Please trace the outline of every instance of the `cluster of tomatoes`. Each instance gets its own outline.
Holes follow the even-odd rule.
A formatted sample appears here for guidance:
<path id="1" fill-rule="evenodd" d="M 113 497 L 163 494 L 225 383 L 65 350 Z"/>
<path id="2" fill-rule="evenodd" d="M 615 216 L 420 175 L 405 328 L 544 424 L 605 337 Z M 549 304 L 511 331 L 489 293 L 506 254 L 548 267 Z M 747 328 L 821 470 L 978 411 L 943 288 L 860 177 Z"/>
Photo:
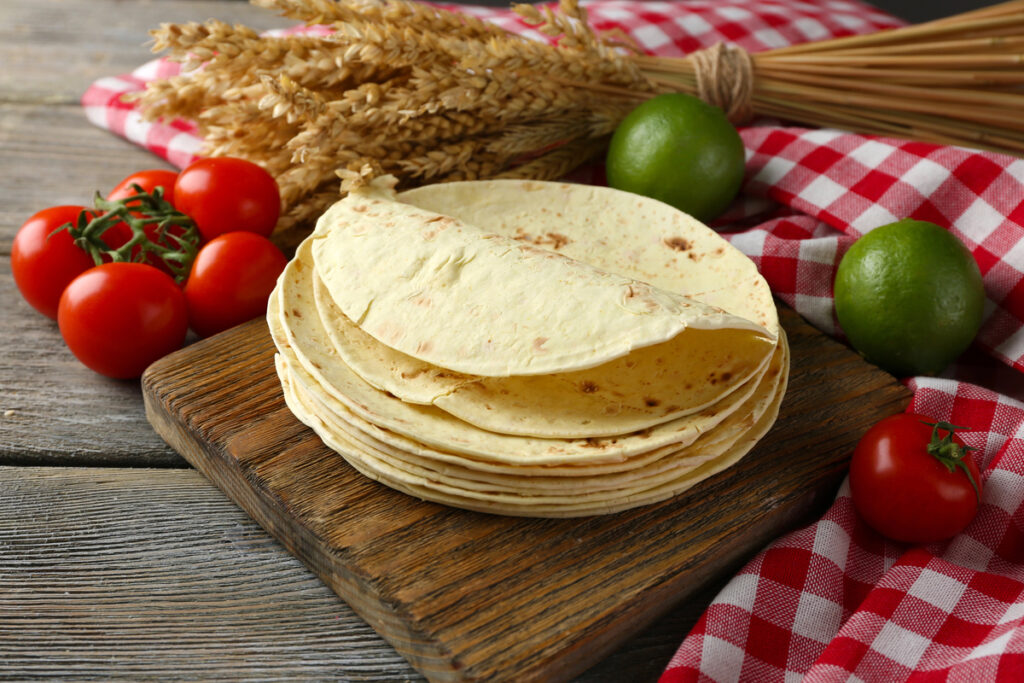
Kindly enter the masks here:
<path id="1" fill-rule="evenodd" d="M 56 320 L 67 346 L 82 363 L 98 373 L 115 378 L 138 378 L 150 363 L 183 345 L 190 327 L 198 336 L 208 336 L 265 313 L 268 295 L 286 264 L 286 257 L 269 239 L 280 212 L 280 193 L 274 178 L 258 165 L 239 158 L 201 158 L 178 173 L 166 170 L 144 170 L 126 177 L 104 198 L 97 194 L 94 208 L 64 205 L 47 208 L 30 217 L 16 234 L 11 253 L 12 274 L 26 302 L 43 314 Z"/>

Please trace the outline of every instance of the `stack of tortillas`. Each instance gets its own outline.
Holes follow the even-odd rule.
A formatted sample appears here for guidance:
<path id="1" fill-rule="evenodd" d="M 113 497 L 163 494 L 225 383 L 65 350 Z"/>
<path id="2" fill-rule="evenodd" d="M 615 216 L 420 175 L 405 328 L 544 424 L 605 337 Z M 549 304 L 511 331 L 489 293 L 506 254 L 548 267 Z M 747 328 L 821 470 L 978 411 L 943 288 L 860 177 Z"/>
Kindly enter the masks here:
<path id="1" fill-rule="evenodd" d="M 363 474 L 413 496 L 466 509 L 522 516 L 563 517 L 610 513 L 667 499 L 737 462 L 772 427 L 787 384 L 789 355 L 770 290 L 751 261 L 703 224 L 660 202 L 602 187 L 500 179 L 433 185 L 395 195 L 384 182 L 350 194 L 328 210 L 288 265 L 269 301 L 268 321 L 278 351 L 276 361 L 287 404 L 331 448 Z"/>

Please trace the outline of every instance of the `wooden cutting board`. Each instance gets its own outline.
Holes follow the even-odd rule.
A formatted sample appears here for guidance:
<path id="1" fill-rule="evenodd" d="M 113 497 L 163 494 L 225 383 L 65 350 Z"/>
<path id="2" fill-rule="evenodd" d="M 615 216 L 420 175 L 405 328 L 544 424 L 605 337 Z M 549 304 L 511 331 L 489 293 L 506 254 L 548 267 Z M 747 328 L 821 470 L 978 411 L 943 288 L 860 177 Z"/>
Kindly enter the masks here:
<path id="1" fill-rule="evenodd" d="M 613 515 L 565 520 L 525 519 L 468 512 L 414 499 L 361 476 L 292 416 L 285 406 L 274 369 L 273 347 L 264 321 L 254 321 L 170 355 L 153 365 L 143 377 L 147 416 L 161 436 L 301 560 L 429 679 L 438 681 L 565 680 L 582 671 L 672 607 L 797 523 L 833 496 L 856 440 L 875 420 L 905 408 L 910 393 L 893 378 L 809 326 L 789 308 L 779 310 L 792 350 L 790 386 L 774 429 L 742 462 L 673 500 Z"/>

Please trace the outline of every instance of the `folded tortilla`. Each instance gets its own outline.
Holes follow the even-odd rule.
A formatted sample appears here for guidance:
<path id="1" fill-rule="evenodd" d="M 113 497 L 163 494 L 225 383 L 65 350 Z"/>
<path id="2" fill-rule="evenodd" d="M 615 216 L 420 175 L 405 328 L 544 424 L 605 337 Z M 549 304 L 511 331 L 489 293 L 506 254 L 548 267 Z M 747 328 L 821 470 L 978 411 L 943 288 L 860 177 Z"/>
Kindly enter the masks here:
<path id="1" fill-rule="evenodd" d="M 786 386 L 789 354 L 769 289 L 751 261 L 706 227 L 662 203 L 606 188 L 528 181 L 485 181 L 428 186 L 396 195 L 380 183 L 352 194 L 327 211 L 280 278 L 268 307 L 268 322 L 278 351 L 277 364 L 287 403 L 294 413 L 357 470 L 397 490 L 438 502 L 486 512 L 534 516 L 576 516 L 612 512 L 665 499 L 738 461 L 765 434 L 775 420 Z"/>

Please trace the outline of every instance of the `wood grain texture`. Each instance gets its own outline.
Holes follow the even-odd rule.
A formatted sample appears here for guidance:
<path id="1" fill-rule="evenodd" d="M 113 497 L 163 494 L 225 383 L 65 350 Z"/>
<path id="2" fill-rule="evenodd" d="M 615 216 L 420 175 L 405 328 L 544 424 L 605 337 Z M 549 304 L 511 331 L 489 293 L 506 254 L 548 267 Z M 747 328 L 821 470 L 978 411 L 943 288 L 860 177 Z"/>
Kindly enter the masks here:
<path id="1" fill-rule="evenodd" d="M 565 680 L 586 669 L 676 604 L 801 519 L 833 494 L 854 443 L 872 422 L 905 406 L 909 397 L 906 389 L 784 308 L 781 315 L 792 345 L 791 385 L 775 428 L 742 463 L 671 501 L 609 516 L 564 520 L 521 519 L 465 512 L 404 496 L 359 475 L 294 418 L 284 406 L 272 364 L 273 349 L 263 322 L 256 321 L 162 359 L 148 370 L 143 385 L 149 419 L 163 437 L 305 563 L 431 680 Z"/>
<path id="2" fill-rule="evenodd" d="M 321 581 L 201 475 L 190 469 L 0 467 L 0 679 L 120 680 L 285 680 L 416 681 L 423 678 Z M 704 605 L 694 602 L 672 612 L 578 678 L 578 683 L 654 682 Z"/>
<path id="3" fill-rule="evenodd" d="M 194 470 L 0 467 L 0 678 L 17 681 L 31 678 L 160 680 L 267 679 L 378 681 L 418 679 L 403 659 L 312 574 Z"/>
<path id="4" fill-rule="evenodd" d="M 274 12 L 254 7 L 245 2 L 227 2 L 215 0 L 5 0 L 0 6 L 0 61 L 6 68 L 0 69 L 0 89 L 4 101 L 62 104 L 77 104 L 86 87 L 96 79 L 128 72 L 155 56 L 149 52 L 149 30 L 158 27 L 161 22 L 203 21 L 213 17 L 231 23 L 243 23 L 257 30 L 286 26 L 296 23 L 277 16 Z"/>
<path id="5" fill-rule="evenodd" d="M 93 373 L 78 362 L 63 344 L 56 322 L 38 314 L 21 299 L 10 276 L 10 260 L 0 257 L 0 312 L 3 322 L 0 326 L 0 345 L 5 350 L 0 356 L 0 465 L 51 464 L 169 466 L 180 467 L 187 465 L 155 432 L 146 420 L 139 382 L 112 380 Z"/>

